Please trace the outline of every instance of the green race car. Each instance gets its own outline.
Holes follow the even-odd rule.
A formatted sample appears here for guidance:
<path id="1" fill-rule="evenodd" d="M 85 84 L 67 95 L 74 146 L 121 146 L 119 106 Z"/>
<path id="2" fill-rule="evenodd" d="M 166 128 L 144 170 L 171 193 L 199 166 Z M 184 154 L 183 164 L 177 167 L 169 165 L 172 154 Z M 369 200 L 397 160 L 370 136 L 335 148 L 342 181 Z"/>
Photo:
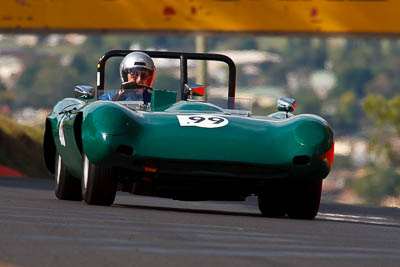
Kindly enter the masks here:
<path id="1" fill-rule="evenodd" d="M 294 115 L 295 100 L 290 98 L 278 99 L 278 112 L 265 116 L 253 116 L 249 110 L 241 110 L 235 96 L 236 69 L 232 59 L 220 54 L 141 51 L 152 57 L 180 60 L 180 92 L 147 88 L 152 97 L 149 102 L 125 100 L 121 101 L 101 100 L 107 91 L 104 87 L 106 61 L 112 57 L 125 57 L 133 50 L 111 50 L 99 59 L 96 90 L 89 86 L 75 86 L 75 98 L 65 98 L 57 103 L 47 118 L 44 140 L 44 157 L 47 168 L 56 176 L 56 197 L 63 200 L 84 200 L 87 204 L 100 205 L 113 205 L 117 190 L 142 195 L 164 197 L 180 200 L 242 200 L 251 195 L 258 196 L 259 209 L 264 216 L 279 217 L 287 215 L 291 218 L 313 219 L 318 212 L 321 196 L 322 181 L 329 174 L 333 161 L 334 131 L 322 117 L 308 114 Z M 217 105 L 200 100 L 195 100 L 195 95 L 203 95 L 204 87 L 188 83 L 188 60 L 206 60 L 226 63 L 229 69 L 228 86 L 228 96 Z"/>

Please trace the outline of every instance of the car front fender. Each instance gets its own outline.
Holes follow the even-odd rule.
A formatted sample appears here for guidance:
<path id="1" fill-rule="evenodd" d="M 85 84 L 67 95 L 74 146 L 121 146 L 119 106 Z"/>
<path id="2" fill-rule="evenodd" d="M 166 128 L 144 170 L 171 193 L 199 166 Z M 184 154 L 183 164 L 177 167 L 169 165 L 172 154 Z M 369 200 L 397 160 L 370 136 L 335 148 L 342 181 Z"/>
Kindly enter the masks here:
<path id="1" fill-rule="evenodd" d="M 115 140 L 119 138 L 114 138 L 112 137 L 124 136 L 128 136 L 133 139 L 135 135 L 140 129 L 140 125 L 143 119 L 136 111 L 133 111 L 119 104 L 108 101 L 97 101 L 83 110 L 82 133 L 82 142 L 83 148 L 88 158 L 91 162 L 96 164 L 112 162 L 117 146 L 119 145 Z"/>

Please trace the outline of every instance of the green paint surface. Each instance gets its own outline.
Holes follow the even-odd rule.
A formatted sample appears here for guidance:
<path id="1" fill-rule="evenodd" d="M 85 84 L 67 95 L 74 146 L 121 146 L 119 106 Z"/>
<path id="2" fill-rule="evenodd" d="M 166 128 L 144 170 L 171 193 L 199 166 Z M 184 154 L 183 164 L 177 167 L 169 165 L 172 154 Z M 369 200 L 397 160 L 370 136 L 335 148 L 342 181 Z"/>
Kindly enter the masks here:
<path id="1" fill-rule="evenodd" d="M 153 110 L 133 110 L 119 103 L 108 101 L 95 101 L 88 104 L 80 100 L 68 98 L 58 103 L 48 118 L 51 122 L 55 144 L 67 167 L 73 175 L 79 176 L 81 172 L 81 154 L 76 142 L 77 138 L 82 138 L 83 148 L 90 161 L 96 164 L 105 164 L 130 168 L 132 161 L 141 159 L 170 160 L 197 162 L 219 162 L 223 164 L 245 164 L 284 169 L 289 175 L 298 173 L 314 176 L 318 178 L 325 178 L 329 171 L 321 160 L 321 156 L 327 152 L 332 146 L 334 137 L 332 129 L 324 119 L 314 115 L 299 115 L 281 119 L 266 116 L 251 117 L 227 114 L 220 108 L 214 105 L 202 102 L 180 101 L 172 105 L 162 102 L 158 108 L 153 106 Z M 195 118 L 192 122 L 202 117 L 212 118 L 211 123 L 218 122 L 222 119 L 229 121 L 225 126 L 214 128 L 205 128 L 193 126 L 181 126 L 177 116 L 187 115 Z M 309 166 L 297 166 L 292 162 L 295 156 L 306 156 L 310 158 Z M 75 136 L 74 124 L 79 112 L 82 117 L 82 127 L 81 136 Z M 117 152 L 118 146 L 130 146 L 133 150 L 132 155 L 128 156 Z M 63 121 L 65 146 L 61 145 L 60 128 L 61 121 Z M 166 105 L 171 106 L 162 111 L 154 111 Z M 172 101 L 172 95 L 168 95 L 169 101 Z M 62 113 L 66 110 L 73 110 L 69 113 Z"/>

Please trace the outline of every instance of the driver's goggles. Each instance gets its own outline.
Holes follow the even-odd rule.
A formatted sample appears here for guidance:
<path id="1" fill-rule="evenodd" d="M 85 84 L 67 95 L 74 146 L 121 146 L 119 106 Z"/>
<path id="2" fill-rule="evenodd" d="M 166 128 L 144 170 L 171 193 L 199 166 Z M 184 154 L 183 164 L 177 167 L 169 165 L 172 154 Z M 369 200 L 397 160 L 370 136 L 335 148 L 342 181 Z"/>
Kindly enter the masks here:
<path id="1" fill-rule="evenodd" d="M 127 73 L 132 75 L 136 77 L 140 76 L 140 77 L 145 79 L 146 78 L 150 77 L 152 74 L 154 72 L 148 69 L 143 68 L 141 69 L 133 69 L 127 70 Z"/>

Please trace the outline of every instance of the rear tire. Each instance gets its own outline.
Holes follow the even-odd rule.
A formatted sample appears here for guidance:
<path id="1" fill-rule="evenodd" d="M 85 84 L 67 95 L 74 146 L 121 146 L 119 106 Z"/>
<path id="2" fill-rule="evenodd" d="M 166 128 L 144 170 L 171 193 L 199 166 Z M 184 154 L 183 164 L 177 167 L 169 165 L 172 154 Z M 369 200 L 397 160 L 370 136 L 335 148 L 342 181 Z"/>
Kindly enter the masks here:
<path id="1" fill-rule="evenodd" d="M 286 206 L 286 189 L 282 181 L 272 181 L 265 184 L 263 189 L 258 196 L 258 206 L 263 216 L 268 217 L 281 217 L 285 216 L 286 212 L 285 208 Z"/>
<path id="2" fill-rule="evenodd" d="M 85 153 L 83 153 L 82 162 L 82 167 L 83 171 L 81 183 L 82 191 L 82 197 L 85 202 L 90 205 L 95 205 L 108 206 L 112 205 L 115 199 L 116 194 L 117 182 L 113 176 L 112 167 L 105 166 L 99 165 L 94 164 L 89 161 Z"/>
<path id="3" fill-rule="evenodd" d="M 322 180 L 303 180 L 301 181 L 296 181 L 290 185 L 290 193 L 288 201 L 287 212 L 289 218 L 296 219 L 306 219 L 311 220 L 315 218 L 318 212 L 320 204 L 322 187 Z"/>
<path id="4" fill-rule="evenodd" d="M 66 168 L 58 152 L 56 150 L 55 157 L 55 179 L 56 183 L 55 192 L 56 197 L 61 200 L 67 200 L 80 201 L 82 200 L 81 189 L 81 184 L 78 178 L 72 176 Z"/>

